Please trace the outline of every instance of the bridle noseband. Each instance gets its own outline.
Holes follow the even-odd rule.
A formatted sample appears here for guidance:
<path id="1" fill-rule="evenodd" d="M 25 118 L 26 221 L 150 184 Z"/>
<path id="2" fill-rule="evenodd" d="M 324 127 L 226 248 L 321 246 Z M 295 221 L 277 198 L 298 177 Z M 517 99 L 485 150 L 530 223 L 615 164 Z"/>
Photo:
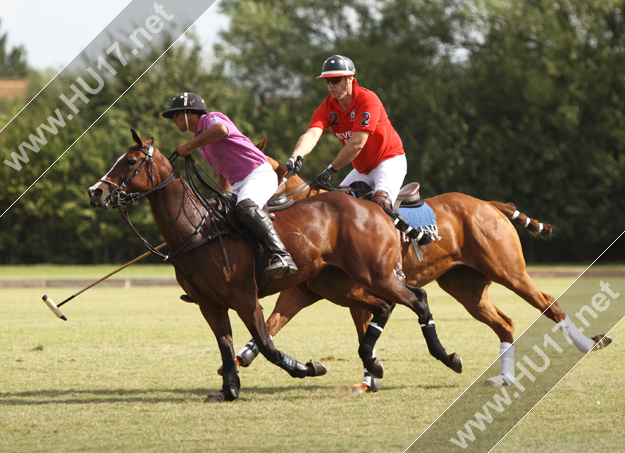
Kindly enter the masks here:
<path id="1" fill-rule="evenodd" d="M 137 150 L 143 152 L 146 156 L 132 174 L 120 185 L 105 179 L 98 180 L 111 185 L 115 187 L 110 194 L 111 203 L 113 208 L 121 208 L 148 196 L 152 193 L 164 187 L 173 181 L 178 173 L 174 165 L 171 175 L 155 187 L 154 174 L 154 169 L 153 156 L 154 148 L 151 143 L 147 151 L 141 147 L 135 146 L 130 147 L 129 149 Z M 124 190 L 132 180 L 147 164 L 149 164 L 152 184 L 152 188 L 145 192 L 126 193 Z"/>

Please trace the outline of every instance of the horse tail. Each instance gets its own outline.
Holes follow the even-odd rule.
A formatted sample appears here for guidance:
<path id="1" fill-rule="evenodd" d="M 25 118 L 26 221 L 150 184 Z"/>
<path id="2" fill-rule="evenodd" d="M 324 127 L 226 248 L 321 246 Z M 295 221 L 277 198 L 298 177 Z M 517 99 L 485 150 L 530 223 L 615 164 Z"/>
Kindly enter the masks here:
<path id="1" fill-rule="evenodd" d="M 551 235 L 553 230 L 553 226 L 549 224 L 539 222 L 538 220 L 529 218 L 528 216 L 518 211 L 513 203 L 503 203 L 495 201 L 488 202 L 494 207 L 500 211 L 516 224 L 520 226 L 525 227 L 532 233 L 537 234 L 543 237 L 547 237 Z"/>

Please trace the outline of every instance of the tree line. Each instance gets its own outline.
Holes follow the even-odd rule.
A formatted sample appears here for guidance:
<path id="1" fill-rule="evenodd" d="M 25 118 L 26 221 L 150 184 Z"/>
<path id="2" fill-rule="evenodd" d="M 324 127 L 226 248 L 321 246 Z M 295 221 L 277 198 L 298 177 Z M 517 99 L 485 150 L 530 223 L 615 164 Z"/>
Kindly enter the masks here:
<path id="1" fill-rule="evenodd" d="M 192 91 L 202 95 L 210 109 L 225 112 L 253 142 L 268 137 L 267 154 L 285 162 L 315 109 L 328 94 L 324 83 L 315 79 L 325 58 L 333 54 L 347 55 L 355 62 L 358 82 L 378 94 L 403 141 L 409 164 L 405 182 L 420 181 L 423 198 L 454 190 L 487 200 L 513 201 L 527 215 L 558 227 L 547 242 L 520 231 L 526 257 L 531 262 L 591 261 L 623 231 L 625 223 L 625 185 L 621 176 L 625 170 L 625 22 L 622 3 L 597 0 L 483 2 L 452 0 L 343 0 L 223 0 L 219 5 L 232 22 L 210 59 L 195 36 L 171 48 L 6 215 L 0 218 L 0 264 L 47 262 L 74 263 L 120 262 L 143 252 L 142 246 L 118 215 L 90 208 L 85 189 L 102 176 L 131 142 L 130 127 L 146 137 L 155 136 L 157 147 L 167 154 L 185 139 L 160 114 L 178 92 Z M 18 173 L 3 168 L 0 201 L 20 195 L 45 160 L 38 157 Z M 341 145 L 327 133 L 304 163 L 301 175 L 309 181 L 329 164 Z M 141 74 L 172 41 L 164 40 L 139 65 L 114 67 L 118 73 L 111 83 L 121 83 Z M 161 243 L 146 202 L 130 208 L 134 224 L 149 240 Z M 27 108 L 15 120 L 25 134 L 0 137 L 0 149 L 15 149 L 33 125 Z M 31 95 L 35 95 L 51 75 L 29 69 Z M 94 120 L 89 103 L 70 127 L 86 129 Z M 5 125 L 22 106 L 9 102 L 0 107 L 0 124 Z M 622 247 L 610 250 L 611 259 L 621 259 Z M 43 92 L 52 107 L 59 94 Z M 39 153 L 61 154 L 52 144 Z"/>

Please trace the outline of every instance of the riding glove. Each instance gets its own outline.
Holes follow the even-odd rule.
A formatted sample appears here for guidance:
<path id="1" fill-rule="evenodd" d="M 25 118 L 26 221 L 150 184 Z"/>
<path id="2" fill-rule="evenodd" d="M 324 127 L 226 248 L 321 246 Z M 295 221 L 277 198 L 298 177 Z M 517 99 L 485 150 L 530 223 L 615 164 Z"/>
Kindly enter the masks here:
<path id="1" fill-rule="evenodd" d="M 332 164 L 330 164 L 324 171 L 316 176 L 314 182 L 316 185 L 322 187 L 327 185 L 333 174 L 337 172 L 332 166 Z"/>
<path id="2" fill-rule="evenodd" d="M 297 174 L 301 170 L 303 161 L 305 159 L 301 156 L 296 154 L 293 154 L 288 160 L 286 163 L 286 168 L 288 172 L 292 172 L 293 174 Z"/>

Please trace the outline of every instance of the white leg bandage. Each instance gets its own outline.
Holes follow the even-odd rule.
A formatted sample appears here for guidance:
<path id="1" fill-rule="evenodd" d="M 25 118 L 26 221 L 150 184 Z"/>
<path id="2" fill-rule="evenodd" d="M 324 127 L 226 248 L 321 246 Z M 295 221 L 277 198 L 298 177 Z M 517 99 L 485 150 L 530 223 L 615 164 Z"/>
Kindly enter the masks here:
<path id="1" fill-rule="evenodd" d="M 366 385 L 371 388 L 372 386 L 372 381 L 373 377 L 369 374 L 364 376 L 362 383 Z M 364 373 L 368 373 L 368 371 L 365 367 L 364 372 Z"/>
<path id="2" fill-rule="evenodd" d="M 505 342 L 500 343 L 500 354 L 501 374 L 505 382 L 510 385 L 514 382 L 515 372 L 515 358 L 514 347 L 511 343 Z"/>
<path id="3" fill-rule="evenodd" d="M 557 324 L 557 327 L 561 329 L 565 336 L 572 341 L 579 351 L 583 353 L 587 353 L 591 351 L 595 345 L 594 341 L 588 338 L 581 332 L 578 329 L 568 316 L 564 320 Z"/>

